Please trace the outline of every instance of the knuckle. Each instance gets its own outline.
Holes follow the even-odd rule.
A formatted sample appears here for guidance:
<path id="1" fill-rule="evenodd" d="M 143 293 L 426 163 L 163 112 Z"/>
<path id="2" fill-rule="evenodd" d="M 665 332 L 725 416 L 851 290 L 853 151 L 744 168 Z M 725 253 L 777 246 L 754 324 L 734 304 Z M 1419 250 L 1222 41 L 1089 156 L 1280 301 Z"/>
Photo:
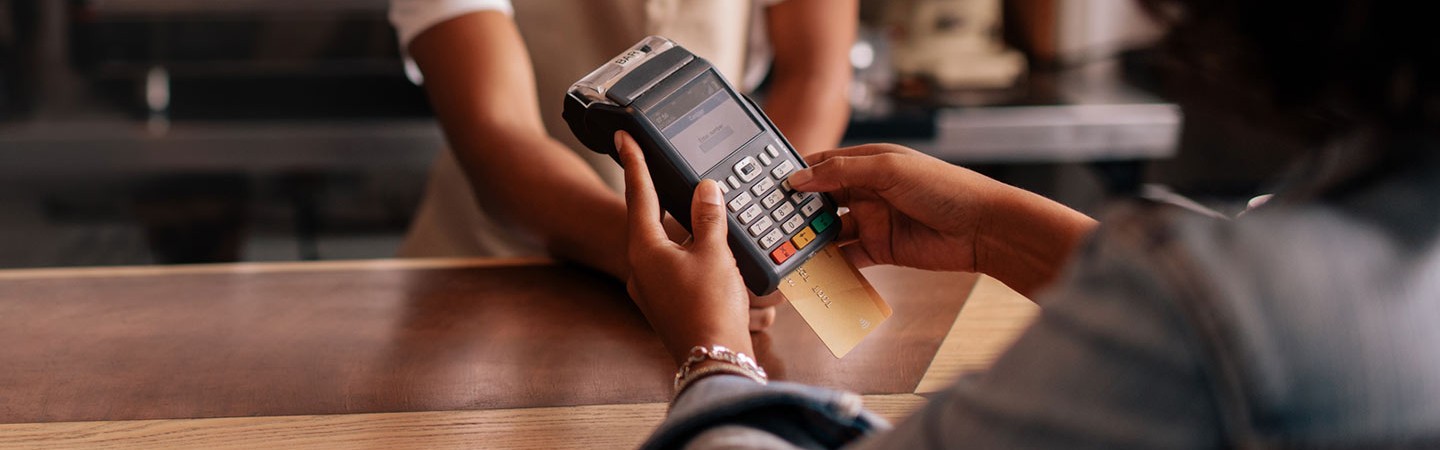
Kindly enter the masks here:
<path id="1" fill-rule="evenodd" d="M 891 169 L 898 168 L 902 160 L 901 156 L 895 153 L 885 153 L 876 156 L 877 164 L 880 168 Z"/>
<path id="2" fill-rule="evenodd" d="M 877 170 L 874 175 L 874 181 L 879 189 L 887 189 L 893 187 L 899 178 L 899 173 L 903 170 L 906 165 L 906 158 L 904 155 L 895 153 L 886 153 L 876 156 L 875 167 Z"/>
<path id="3" fill-rule="evenodd" d="M 816 172 L 827 173 L 843 173 L 849 171 L 853 164 L 853 157 L 849 156 L 838 156 L 828 160 L 819 167 L 816 168 Z"/>
<path id="4" fill-rule="evenodd" d="M 893 143 L 876 144 L 881 149 L 888 153 L 903 154 L 909 154 L 915 152 L 915 150 L 905 146 Z"/>

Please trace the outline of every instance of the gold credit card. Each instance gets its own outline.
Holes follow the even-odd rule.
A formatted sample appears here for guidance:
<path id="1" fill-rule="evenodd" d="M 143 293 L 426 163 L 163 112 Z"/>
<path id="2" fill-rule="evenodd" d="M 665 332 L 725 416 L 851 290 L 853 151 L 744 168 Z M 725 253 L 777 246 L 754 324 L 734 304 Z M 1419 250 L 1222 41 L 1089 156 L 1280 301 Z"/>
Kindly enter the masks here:
<path id="1" fill-rule="evenodd" d="M 866 336 L 891 315 L 892 311 L 854 265 L 845 258 L 838 245 L 833 242 L 781 281 L 779 289 L 836 357 L 840 358 L 849 352 Z"/>

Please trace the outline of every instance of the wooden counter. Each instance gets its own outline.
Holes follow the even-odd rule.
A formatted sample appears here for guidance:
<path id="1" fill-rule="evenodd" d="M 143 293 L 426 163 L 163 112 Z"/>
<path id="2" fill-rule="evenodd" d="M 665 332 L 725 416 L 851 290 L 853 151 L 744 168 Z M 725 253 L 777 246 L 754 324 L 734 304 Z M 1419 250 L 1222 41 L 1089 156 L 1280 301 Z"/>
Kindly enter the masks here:
<path id="1" fill-rule="evenodd" d="M 619 283 L 589 271 L 542 260 L 382 260 L 350 262 L 0 271 L 0 447 L 301 447 L 305 446 L 606 448 L 634 446 L 661 420 L 674 367 Z M 984 367 L 1032 317 L 1035 307 L 989 278 L 892 268 L 871 268 L 865 273 L 896 313 L 842 361 L 834 358 L 790 306 L 781 305 L 775 326 L 756 337 L 757 356 L 774 378 L 851 390 L 867 395 L 871 406 L 893 418 L 902 417 L 924 400 L 915 393 L 937 390 L 961 372 Z"/>

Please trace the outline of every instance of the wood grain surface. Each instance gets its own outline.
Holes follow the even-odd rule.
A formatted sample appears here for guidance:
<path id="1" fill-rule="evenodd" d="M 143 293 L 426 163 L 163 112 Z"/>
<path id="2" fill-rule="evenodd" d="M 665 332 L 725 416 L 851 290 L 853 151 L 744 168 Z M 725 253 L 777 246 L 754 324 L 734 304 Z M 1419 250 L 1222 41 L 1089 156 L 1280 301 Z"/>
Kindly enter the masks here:
<path id="1" fill-rule="evenodd" d="M 1039 312 L 1039 306 L 1014 291 L 996 279 L 986 276 L 981 276 L 964 304 L 964 308 L 938 350 L 935 357 L 915 391 L 922 394 L 936 392 L 948 387 L 964 374 L 983 371 L 1027 329 Z"/>
<path id="2" fill-rule="evenodd" d="M 204 270 L 96 272 L 71 277 L 58 270 L 0 278 L 0 423 L 58 422 L 480 410 L 589 405 L 657 404 L 669 400 L 672 364 L 617 282 L 581 269 L 541 262 L 520 264 L 324 267 L 313 271 L 294 265 L 282 270 L 208 268 Z M 782 307 L 773 330 L 757 336 L 757 355 L 773 377 L 875 394 L 914 393 L 976 279 L 972 276 L 876 267 L 865 272 L 896 313 L 844 360 L 835 360 L 789 306 Z"/>
<path id="3" fill-rule="evenodd" d="M 374 448 L 393 449 L 620 449 L 637 447 L 663 419 L 667 405 L 662 403 L 494 410 L 236 418 L 51 423 L 43 424 L 0 424 L 0 449 L 144 449 L 177 448 L 235 449 L 273 448 L 340 449 Z M 901 420 L 925 402 L 924 397 L 911 394 L 865 396 L 865 406 L 892 421 Z"/>

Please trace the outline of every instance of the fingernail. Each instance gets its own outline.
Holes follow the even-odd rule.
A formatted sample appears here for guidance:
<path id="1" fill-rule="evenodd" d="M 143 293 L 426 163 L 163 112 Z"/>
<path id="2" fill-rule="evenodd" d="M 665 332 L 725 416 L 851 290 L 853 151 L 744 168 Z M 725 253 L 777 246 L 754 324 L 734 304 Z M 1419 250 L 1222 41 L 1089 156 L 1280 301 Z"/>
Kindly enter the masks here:
<path id="1" fill-rule="evenodd" d="M 616 151 L 619 151 L 622 146 L 622 138 L 621 131 L 617 131 L 613 136 L 613 143 L 615 147 Z"/>
<path id="2" fill-rule="evenodd" d="M 795 172 L 789 176 L 788 180 L 792 186 L 802 185 L 812 180 L 814 176 L 812 170 L 808 168 L 804 168 Z"/>
<path id="3" fill-rule="evenodd" d="M 711 180 L 704 180 L 701 185 L 701 201 L 708 204 L 717 206 L 723 204 L 723 195 L 715 181 Z"/>

